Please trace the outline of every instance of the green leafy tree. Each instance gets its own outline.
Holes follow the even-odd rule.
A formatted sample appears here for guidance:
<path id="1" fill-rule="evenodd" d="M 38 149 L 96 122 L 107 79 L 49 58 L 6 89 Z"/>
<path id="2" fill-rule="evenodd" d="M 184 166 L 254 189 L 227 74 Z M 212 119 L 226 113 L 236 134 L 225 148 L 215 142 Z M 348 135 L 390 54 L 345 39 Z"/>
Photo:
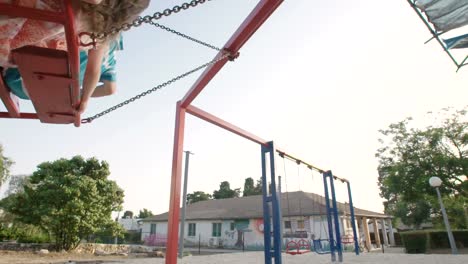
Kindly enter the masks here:
<path id="1" fill-rule="evenodd" d="M 51 162 L 46 162 L 39 165 L 37 169 L 29 179 L 23 191 L 9 196 L 2 202 L 3 208 L 16 216 L 15 220 L 26 224 L 30 224 L 39 227 L 50 235 L 55 243 L 57 250 L 70 250 L 76 248 L 82 239 L 87 237 L 99 230 L 113 228 L 115 235 L 119 232 L 118 223 L 114 222 L 111 216 L 111 212 L 121 210 L 124 195 L 122 190 L 115 182 L 108 179 L 110 173 L 108 164 L 104 161 L 101 162 L 94 158 L 86 160 L 79 156 L 69 159 L 62 159 Z"/>
<path id="2" fill-rule="evenodd" d="M 134 214 L 132 211 L 126 210 L 128 211 L 125 211 L 122 217 L 123 219 L 127 218 L 131 218 L 129 219 L 133 218 Z"/>
<path id="3" fill-rule="evenodd" d="M 428 183 L 429 177 L 436 176 L 441 178 L 443 183 L 440 189 L 446 203 L 447 211 L 454 228 L 467 228 L 468 182 L 466 178 L 468 174 L 468 123 L 466 119 L 466 109 L 456 111 L 445 109 L 437 114 L 431 114 L 431 125 L 423 129 L 415 128 L 412 118 L 408 118 L 400 122 L 391 125 L 386 129 L 380 131 L 383 136 L 380 140 L 382 147 L 377 151 L 376 156 L 379 160 L 379 175 L 378 182 L 380 189 L 380 195 L 386 200 L 384 204 L 386 213 L 392 214 L 401 219 L 403 223 L 417 228 L 423 223 L 429 221 L 431 214 L 436 225 L 442 221 L 435 191 Z"/>
<path id="4" fill-rule="evenodd" d="M 139 211 L 139 216 L 138 214 L 137 218 L 141 219 L 149 217 L 154 215 L 151 210 L 149 210 L 145 208 L 143 208 L 143 209 Z"/>
<path id="5" fill-rule="evenodd" d="M 8 185 L 8 189 L 6 190 L 5 195 L 8 196 L 16 193 L 21 192 L 24 190 L 24 186 L 26 185 L 28 181 L 30 176 L 21 174 L 22 175 L 11 175 L 9 181 Z"/>
<path id="6" fill-rule="evenodd" d="M 186 203 L 188 204 L 192 204 L 197 202 L 204 201 L 212 199 L 212 195 L 204 192 L 202 191 L 195 191 L 195 192 L 187 194 L 187 199 Z"/>
<path id="7" fill-rule="evenodd" d="M 243 194 L 244 198 L 246 196 L 258 195 L 262 194 L 261 185 L 262 187 L 261 180 L 258 180 L 255 186 L 254 181 L 251 177 L 248 178 L 246 178 L 244 184 Z"/>
<path id="8" fill-rule="evenodd" d="M 7 157 L 6 158 L 3 154 L 3 148 L 1 144 L 0 146 L 0 186 L 9 178 L 10 174 L 10 168 L 13 163 L 13 161 Z"/>
<path id="9" fill-rule="evenodd" d="M 215 190 L 213 193 L 213 198 L 216 199 L 223 199 L 230 198 L 239 197 L 240 193 L 240 188 L 235 189 L 231 189 L 230 187 L 230 183 L 226 181 L 224 181 L 220 183 L 220 186 L 219 190 Z"/>

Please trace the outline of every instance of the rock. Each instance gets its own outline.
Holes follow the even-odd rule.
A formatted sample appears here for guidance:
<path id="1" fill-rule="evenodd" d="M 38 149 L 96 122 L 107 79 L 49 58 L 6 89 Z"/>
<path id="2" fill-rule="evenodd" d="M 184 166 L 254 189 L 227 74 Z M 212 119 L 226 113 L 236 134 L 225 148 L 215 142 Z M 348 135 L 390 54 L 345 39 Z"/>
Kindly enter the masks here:
<path id="1" fill-rule="evenodd" d="M 41 255 L 45 255 L 49 254 L 49 251 L 46 249 L 39 249 L 41 250 L 37 251 L 37 254 Z"/>
<path id="2" fill-rule="evenodd" d="M 102 250 L 96 249 L 94 253 L 94 255 L 99 256 L 106 256 L 110 254 Z"/>
<path id="3" fill-rule="evenodd" d="M 149 258 L 150 257 L 165 258 L 165 253 L 161 251 L 153 251 L 155 252 L 150 252 L 147 254 Z"/>
<path id="4" fill-rule="evenodd" d="M 144 246 L 133 246 L 130 250 L 131 253 L 148 253 L 152 251 L 152 249 L 148 247 Z"/>

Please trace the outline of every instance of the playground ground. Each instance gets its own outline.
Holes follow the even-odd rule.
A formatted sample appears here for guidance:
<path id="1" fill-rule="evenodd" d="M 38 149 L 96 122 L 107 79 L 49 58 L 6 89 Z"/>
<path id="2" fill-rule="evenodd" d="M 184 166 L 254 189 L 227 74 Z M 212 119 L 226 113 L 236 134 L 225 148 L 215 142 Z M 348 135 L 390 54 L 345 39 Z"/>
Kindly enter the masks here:
<path id="1" fill-rule="evenodd" d="M 38 254 L 13 252 L 6 255 L 4 251 L 0 256 L 0 264 L 57 264 L 66 264 L 70 263 L 83 264 L 159 264 L 165 263 L 163 258 L 145 258 L 113 257 L 96 257 L 91 255 L 50 253 L 50 255 L 38 256 Z M 404 254 L 400 248 L 392 248 L 383 253 L 379 251 L 374 251 L 370 253 L 364 253 L 359 256 L 349 253 L 344 254 L 344 263 L 363 263 L 402 264 L 408 263 L 415 264 L 464 264 L 468 263 L 468 249 L 462 249 L 459 255 L 450 255 L 448 251 L 444 251 L 443 254 Z M 228 253 L 205 255 L 196 255 L 185 257 L 179 260 L 178 264 L 263 264 L 263 252 L 238 252 L 236 253 Z M 283 264 L 308 264 L 310 263 L 319 264 L 331 263 L 330 259 L 330 255 L 320 255 L 313 253 L 293 256 L 291 255 L 283 254 Z"/>

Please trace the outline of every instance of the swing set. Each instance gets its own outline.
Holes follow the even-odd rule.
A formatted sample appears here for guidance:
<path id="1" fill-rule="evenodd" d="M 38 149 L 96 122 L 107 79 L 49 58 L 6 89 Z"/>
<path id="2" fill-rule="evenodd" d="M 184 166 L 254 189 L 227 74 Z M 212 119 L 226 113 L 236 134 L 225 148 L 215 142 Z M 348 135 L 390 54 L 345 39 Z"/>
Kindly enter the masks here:
<path id="1" fill-rule="evenodd" d="M 264 221 L 264 246 L 265 264 L 281 264 L 281 207 L 275 183 L 275 154 L 278 153 L 288 158 L 299 162 L 319 172 L 332 177 L 331 172 L 322 170 L 276 148 L 273 142 L 262 139 L 191 104 L 202 91 L 227 62 L 238 57 L 240 48 L 248 41 L 284 0 L 260 0 L 256 6 L 222 48 L 217 48 L 164 26 L 156 25 L 156 20 L 208 2 L 210 0 L 196 0 L 155 13 L 151 16 L 140 17 L 131 23 L 114 28 L 111 32 L 77 33 L 70 0 L 63 0 L 63 12 L 53 12 L 21 7 L 10 4 L 0 4 L 0 15 L 59 23 L 64 25 L 68 51 L 60 51 L 29 46 L 13 51 L 14 60 L 17 64 L 36 112 L 32 113 L 21 112 L 17 98 L 13 96 L 4 82 L 0 82 L 0 96 L 8 112 L 0 112 L 0 118 L 39 119 L 42 123 L 61 124 L 73 124 L 77 127 L 84 123 L 89 123 L 98 118 L 163 88 L 201 69 L 205 69 L 183 98 L 176 105 L 176 113 L 168 225 L 168 237 L 165 264 L 176 264 L 178 243 L 183 144 L 184 139 L 185 117 L 187 113 L 227 130 L 260 145 L 262 157 L 263 207 Z M 215 48 L 218 52 L 214 59 L 192 70 L 177 76 L 163 83 L 90 117 L 82 119 L 76 110 L 80 103 L 78 47 L 92 45 L 109 34 L 128 30 L 143 24 L 149 24 L 211 48 Z M 267 191 L 267 170 L 269 170 L 272 194 Z M 82 36 L 92 38 L 92 43 L 84 43 L 80 40 Z M 330 242 L 334 239 L 331 233 L 331 223 L 329 219 Z M 331 256 L 335 260 L 335 250 L 332 245 Z M 333 191 L 332 200 L 337 203 Z M 332 210 L 327 210 L 329 216 Z"/>
<path id="2" fill-rule="evenodd" d="M 308 169 L 312 172 L 315 170 L 320 172 L 323 176 L 323 180 L 325 193 L 324 202 L 326 205 L 326 209 L 328 228 L 324 228 L 325 232 L 327 232 L 327 239 L 322 239 L 322 225 L 320 228 L 320 234 L 317 239 L 313 238 L 311 240 L 314 251 L 318 254 L 326 254 L 331 253 L 333 261 L 335 261 L 334 252 L 338 252 L 339 260 L 341 263 L 342 259 L 342 245 L 354 244 L 356 255 L 359 255 L 359 248 L 357 238 L 357 233 L 354 218 L 354 209 L 352 206 L 352 202 L 351 191 L 348 180 L 332 175 L 330 170 L 326 172 L 306 164 Z M 337 180 L 348 183 L 348 195 L 350 203 L 350 211 L 353 235 L 348 234 L 341 236 L 340 232 L 338 211 L 337 206 L 335 193 L 334 180 Z M 286 254 L 296 255 L 311 252 L 311 244 L 308 240 L 302 239 L 298 241 L 291 240 L 286 243 Z M 289 220 L 291 222 L 290 202 L 288 190 L 285 157 L 284 153 L 279 153 L 279 155 L 283 160 L 283 164 L 285 179 L 287 208 L 288 212 Z M 297 165 L 297 171 L 298 179 L 300 182 L 300 166 L 303 162 L 300 160 L 294 160 Z M 330 180 L 330 184 L 332 197 L 331 206 L 330 204 L 328 184 L 327 180 Z M 299 216 L 303 219 L 301 200 L 299 198 Z M 328 241 L 329 250 L 325 250 L 322 244 L 323 241 Z M 333 228 L 332 219 L 334 221 L 336 236 L 333 235 Z M 346 204 L 342 213 L 346 216 Z M 301 191 L 301 185 L 299 182 L 299 191 Z M 314 203 L 313 207 L 316 211 L 316 206 Z M 323 225 L 322 217 L 320 223 Z M 322 213 L 320 209 L 320 216 Z"/>

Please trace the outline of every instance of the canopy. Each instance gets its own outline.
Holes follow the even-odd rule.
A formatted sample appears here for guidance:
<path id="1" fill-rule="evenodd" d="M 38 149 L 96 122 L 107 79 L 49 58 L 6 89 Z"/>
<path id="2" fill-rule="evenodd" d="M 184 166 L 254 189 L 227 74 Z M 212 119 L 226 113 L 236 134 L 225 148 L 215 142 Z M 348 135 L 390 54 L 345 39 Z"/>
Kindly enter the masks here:
<path id="1" fill-rule="evenodd" d="M 468 25 L 468 0 L 416 0 L 415 4 L 421 11 L 425 12 L 429 20 L 434 26 L 436 30 L 444 32 L 467 25 Z"/>
<path id="2" fill-rule="evenodd" d="M 443 40 L 445 44 L 447 49 L 455 49 L 468 48 L 468 34 L 464 34 L 464 35 L 459 36 L 448 39 L 445 39 Z"/>

